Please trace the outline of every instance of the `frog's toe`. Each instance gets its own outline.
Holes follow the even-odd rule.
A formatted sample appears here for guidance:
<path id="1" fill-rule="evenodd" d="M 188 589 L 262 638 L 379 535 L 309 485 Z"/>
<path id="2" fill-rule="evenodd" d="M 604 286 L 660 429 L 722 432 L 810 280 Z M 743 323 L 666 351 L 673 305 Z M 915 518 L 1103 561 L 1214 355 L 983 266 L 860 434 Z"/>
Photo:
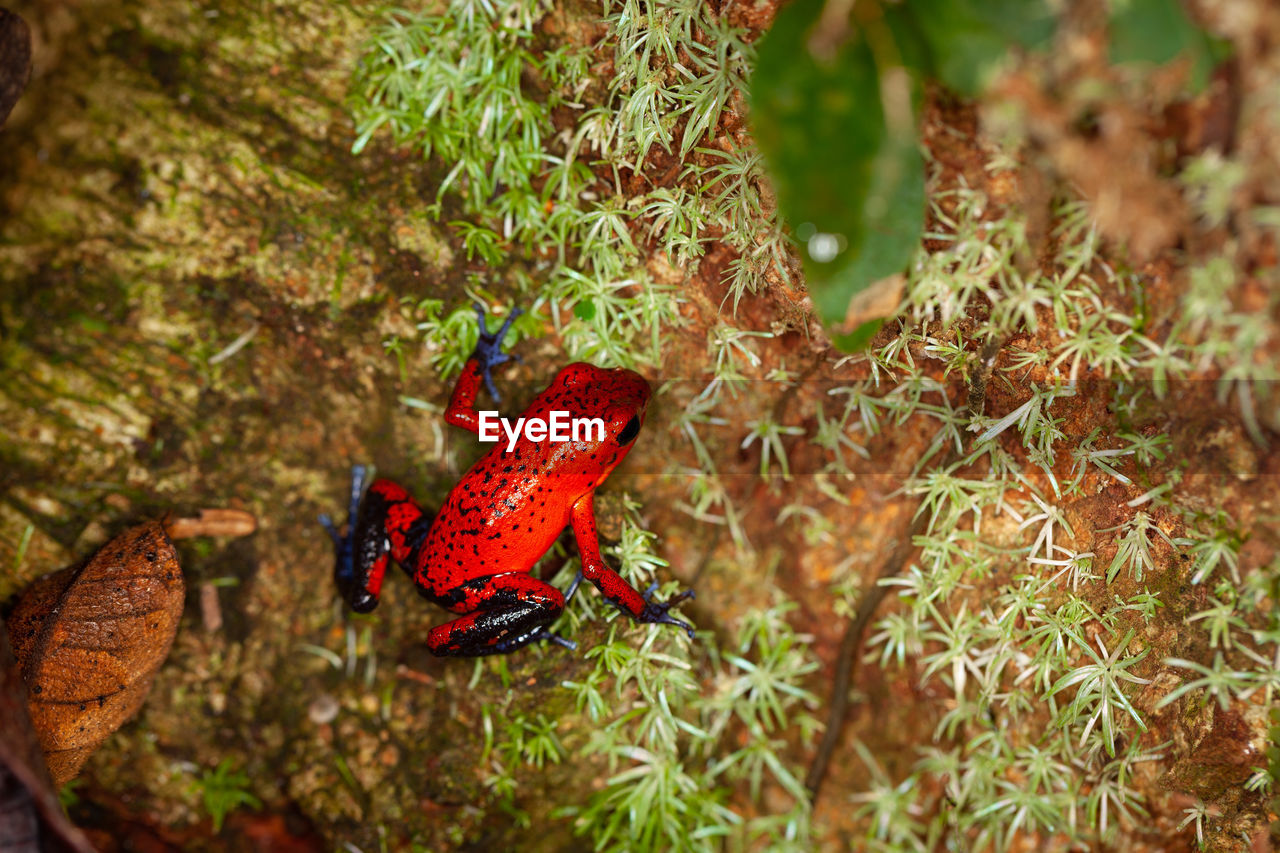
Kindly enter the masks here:
<path id="1" fill-rule="evenodd" d="M 475 354 L 483 361 L 488 360 L 495 365 L 514 357 L 501 351 L 501 343 L 516 318 L 523 314 L 523 309 L 515 306 L 510 310 L 500 328 L 495 332 L 490 333 L 487 329 L 485 308 L 479 303 L 473 303 L 473 307 L 476 311 L 478 316 L 478 341 Z"/>
<path id="2" fill-rule="evenodd" d="M 652 602 L 652 597 L 658 586 L 656 581 L 645 590 L 644 597 L 646 604 L 645 610 L 637 617 L 637 621 L 647 623 L 675 625 L 685 630 L 691 640 L 695 637 L 695 628 L 689 623 L 671 616 L 668 612 L 672 607 L 688 599 L 695 598 L 694 590 L 685 590 L 681 592 L 664 602 Z"/>
<path id="3" fill-rule="evenodd" d="M 535 634 L 533 639 L 555 643 L 571 651 L 576 651 L 578 647 L 576 643 L 553 632 L 544 629 L 539 633 Z"/>
<path id="4" fill-rule="evenodd" d="M 343 538 L 338 529 L 335 525 L 332 518 L 327 513 L 323 513 L 318 516 L 318 521 L 327 532 L 336 547 L 341 545 Z"/>
<path id="5" fill-rule="evenodd" d="M 501 351 L 502 341 L 514 321 L 524 311 L 517 307 L 511 309 L 499 330 L 492 333 L 487 331 L 485 308 L 478 302 L 473 304 L 473 308 L 477 311 L 479 335 L 472 357 L 478 361 L 483 382 L 495 402 L 500 402 L 501 398 L 496 389 L 491 374 L 492 368 L 511 360 L 521 361 L 521 357 Z"/>
<path id="6" fill-rule="evenodd" d="M 665 608 L 669 608 L 683 601 L 696 598 L 696 594 L 694 590 L 690 589 L 686 589 L 675 595 L 660 605 Z M 652 596 L 656 591 L 659 584 L 655 581 L 645 590 L 644 597 L 647 603 L 652 603 Z"/>
<path id="7" fill-rule="evenodd" d="M 495 403 L 501 403 L 501 396 L 497 390 L 491 374 L 492 362 L 482 368 L 482 378 L 485 386 L 491 397 Z"/>
<path id="8" fill-rule="evenodd" d="M 668 605 L 664 603 L 659 604 L 649 603 L 637 621 L 653 624 L 667 624 L 676 626 L 685 630 L 690 639 L 695 638 L 695 628 L 689 623 L 671 616 L 667 612 Z"/>

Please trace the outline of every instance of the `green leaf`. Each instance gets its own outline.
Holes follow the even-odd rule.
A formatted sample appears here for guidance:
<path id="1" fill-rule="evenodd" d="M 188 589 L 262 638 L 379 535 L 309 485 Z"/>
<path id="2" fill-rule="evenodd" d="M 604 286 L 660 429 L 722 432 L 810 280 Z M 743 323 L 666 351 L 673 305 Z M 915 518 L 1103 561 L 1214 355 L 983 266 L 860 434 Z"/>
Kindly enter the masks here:
<path id="1" fill-rule="evenodd" d="M 913 0 L 908 4 L 885 7 L 886 21 L 893 30 L 899 43 L 905 43 L 917 32 L 927 45 L 928 67 L 923 69 L 962 94 L 972 97 L 980 94 L 1007 55 L 1012 44 L 1032 49 L 1046 44 L 1055 29 L 1055 20 L 1046 0 Z"/>
<path id="2" fill-rule="evenodd" d="M 885 319 L 874 319 L 861 324 L 849 334 L 838 334 L 833 337 L 833 341 L 840 350 L 847 352 L 854 352 L 864 349 L 871 341 L 883 326 Z"/>
<path id="3" fill-rule="evenodd" d="M 875 281 L 905 269 L 919 243 L 924 213 L 924 169 L 911 121 L 916 86 L 900 68 L 879 68 L 864 33 L 856 33 L 829 58 L 817 59 L 808 48 L 809 34 L 823 7 L 823 0 L 800 0 L 780 10 L 773 27 L 759 45 L 756 70 L 750 85 L 754 132 L 776 186 L 780 209 L 799 239 L 809 290 L 820 316 L 830 325 L 842 322 L 851 299 Z M 893 103 L 894 126 L 891 130 L 882 99 L 882 74 L 898 82 L 902 103 Z M 875 35 L 887 38 L 890 32 L 882 27 Z"/>
<path id="4" fill-rule="evenodd" d="M 1191 57 L 1191 86 L 1196 93 L 1204 89 L 1214 65 L 1226 52 L 1191 21 L 1179 0 L 1117 0 L 1112 3 L 1109 23 L 1110 39 L 1110 58 L 1113 64 L 1144 63 L 1160 66 L 1182 56 Z"/>

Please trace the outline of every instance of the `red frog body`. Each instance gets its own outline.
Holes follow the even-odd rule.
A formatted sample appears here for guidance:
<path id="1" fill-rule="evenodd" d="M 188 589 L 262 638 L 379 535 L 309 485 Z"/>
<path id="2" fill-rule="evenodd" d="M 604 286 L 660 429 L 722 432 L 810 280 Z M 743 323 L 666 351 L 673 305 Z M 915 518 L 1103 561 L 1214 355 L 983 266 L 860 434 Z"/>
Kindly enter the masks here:
<path id="1" fill-rule="evenodd" d="M 426 644 L 437 655 L 471 656 L 511 652 L 539 639 L 574 646 L 548 630 L 583 577 L 598 587 L 606 599 L 640 622 L 672 623 L 694 634 L 691 626 L 666 614 L 669 607 L 693 594 L 688 591 L 663 604 L 650 601 L 655 585 L 642 595 L 606 564 L 600 554 L 593 505 L 594 492 L 629 452 L 642 426 L 650 394 L 648 383 L 634 371 L 576 363 L 565 366 L 521 415 L 528 422 L 553 423 L 553 412 L 596 421 L 566 441 L 538 440 L 525 429 L 515 436 L 500 430 L 497 443 L 459 480 L 433 518 L 399 485 L 385 478 L 374 481 L 361 501 L 364 469 L 354 470 L 350 515 L 355 521 L 346 537 L 340 537 L 327 517 L 321 519 L 336 541 L 335 579 L 352 609 L 367 613 L 377 605 L 389 556 L 402 566 L 423 596 L 461 616 L 430 630 Z M 518 308 L 495 335 L 486 332 L 480 307 L 480 341 L 455 385 L 444 420 L 479 434 L 482 420 L 475 403 L 482 380 L 497 401 L 489 369 L 511 358 L 499 348 Z M 581 571 L 566 594 L 529 574 L 567 525 L 572 527 L 581 554 Z"/>

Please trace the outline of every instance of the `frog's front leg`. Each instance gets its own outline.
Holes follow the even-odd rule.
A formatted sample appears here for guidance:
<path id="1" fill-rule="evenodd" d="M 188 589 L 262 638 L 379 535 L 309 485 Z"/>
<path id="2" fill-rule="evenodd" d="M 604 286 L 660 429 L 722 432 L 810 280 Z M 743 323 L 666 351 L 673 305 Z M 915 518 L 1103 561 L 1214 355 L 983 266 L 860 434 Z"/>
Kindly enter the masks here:
<path id="1" fill-rule="evenodd" d="M 482 380 L 496 404 L 501 399 L 492 380 L 491 368 L 518 357 L 501 351 L 501 343 L 513 322 L 523 311 L 518 308 L 513 308 L 498 331 L 494 333 L 487 333 L 484 308 L 477 302 L 474 307 L 479 316 L 479 338 L 475 349 L 467 361 L 455 385 L 444 416 L 447 423 L 464 428 L 474 433 L 479 433 L 479 418 L 475 402 Z"/>
<path id="2" fill-rule="evenodd" d="M 366 469 L 355 465 L 353 473 L 347 533 L 342 537 L 327 515 L 319 518 L 335 543 L 335 581 L 343 597 L 354 611 L 364 613 L 372 611 L 377 606 L 389 556 L 406 568 L 413 564 L 412 556 L 429 531 L 432 519 L 400 485 L 382 478 L 372 483 L 362 501 L 359 497 Z"/>
<path id="3" fill-rule="evenodd" d="M 694 635 L 693 625 L 668 615 L 668 610 L 674 605 L 693 596 L 691 589 L 681 593 L 666 602 L 657 603 L 650 600 L 658 584 L 651 585 L 643 595 L 606 564 L 600 553 L 593 504 L 593 493 L 589 492 L 577 501 L 571 508 L 571 523 L 579 549 L 582 566 L 579 579 L 575 579 L 570 591 L 571 595 L 581 577 L 590 580 L 601 592 L 605 598 L 638 622 L 669 624 L 684 628 L 691 639 Z"/>
<path id="4" fill-rule="evenodd" d="M 433 653 L 440 656 L 478 656 L 508 653 L 538 640 L 548 640 L 572 649 L 577 646 L 546 629 L 563 611 L 564 598 L 558 589 L 523 572 L 512 572 L 476 578 L 465 583 L 453 593 L 459 600 L 449 608 L 466 614 L 455 620 L 432 628 L 426 642 Z"/>

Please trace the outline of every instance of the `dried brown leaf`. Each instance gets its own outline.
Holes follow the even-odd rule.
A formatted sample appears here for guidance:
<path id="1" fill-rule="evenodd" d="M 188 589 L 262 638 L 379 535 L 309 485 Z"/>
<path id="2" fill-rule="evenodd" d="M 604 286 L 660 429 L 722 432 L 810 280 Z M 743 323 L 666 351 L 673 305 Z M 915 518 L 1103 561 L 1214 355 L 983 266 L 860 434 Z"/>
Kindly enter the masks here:
<path id="1" fill-rule="evenodd" d="M 31 725 L 27 708 L 28 694 L 10 649 L 4 624 L 0 620 L 0 731 L 3 735 L 0 739 L 0 851 L 37 849 L 51 853 L 93 853 L 93 849 L 82 833 L 70 824 L 62 810 Z"/>
<path id="2" fill-rule="evenodd" d="M 10 617 L 8 628 L 17 661 L 29 691 L 31 720 L 54 780 L 60 784 L 74 777 L 85 760 L 102 741 L 137 711 L 150 689 L 155 674 L 172 645 L 183 608 L 184 582 L 173 547 L 161 524 L 153 521 L 131 528 L 105 545 L 84 567 L 70 567 L 40 579 L 23 595 Z"/>

